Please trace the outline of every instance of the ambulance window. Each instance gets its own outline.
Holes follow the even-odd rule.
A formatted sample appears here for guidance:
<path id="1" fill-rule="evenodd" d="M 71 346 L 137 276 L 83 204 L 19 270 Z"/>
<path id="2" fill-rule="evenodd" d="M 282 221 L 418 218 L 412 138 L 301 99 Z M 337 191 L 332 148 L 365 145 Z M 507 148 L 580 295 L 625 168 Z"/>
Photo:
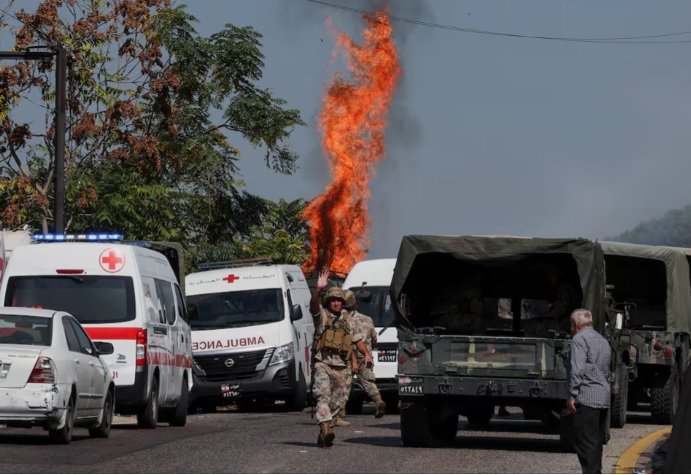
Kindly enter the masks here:
<path id="1" fill-rule="evenodd" d="M 133 279 L 128 276 L 76 275 L 64 276 L 13 276 L 8 280 L 5 298 L 5 305 L 13 304 L 13 306 L 47 308 L 68 312 L 82 324 L 89 323 L 114 323 L 134 320 L 136 313 Z"/>
<path id="2" fill-rule="evenodd" d="M 176 304 L 178 313 L 184 321 L 189 322 L 185 300 L 182 294 L 180 287 L 175 283 L 176 300 Z"/>
<path id="3" fill-rule="evenodd" d="M 158 294 L 165 321 L 169 324 L 174 324 L 176 316 L 175 309 L 175 301 L 171 283 L 159 279 L 155 279 Z"/>

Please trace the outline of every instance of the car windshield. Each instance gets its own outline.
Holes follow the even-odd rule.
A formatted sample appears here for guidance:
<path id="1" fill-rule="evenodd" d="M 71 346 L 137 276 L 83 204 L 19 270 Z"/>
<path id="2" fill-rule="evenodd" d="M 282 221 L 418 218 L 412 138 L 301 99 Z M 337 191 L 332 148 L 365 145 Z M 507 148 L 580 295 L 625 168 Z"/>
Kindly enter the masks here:
<path id="1" fill-rule="evenodd" d="M 102 323 L 112 323 L 129 321 L 135 319 L 135 308 L 133 282 L 131 277 L 70 275 L 71 276 L 16 276 L 9 279 L 4 303 L 6 306 L 44 308 L 59 310 L 71 313 L 81 324 Z"/>
<path id="2" fill-rule="evenodd" d="M 395 315 L 391 304 L 389 292 L 389 287 L 385 286 L 377 287 L 356 288 L 350 289 L 355 292 L 358 312 L 371 317 L 373 320 L 375 327 L 387 327 L 395 325 Z"/>
<path id="3" fill-rule="evenodd" d="M 14 344 L 23 345 L 50 346 L 52 339 L 52 318 L 17 315 L 0 314 L 0 344 Z"/>
<path id="4" fill-rule="evenodd" d="M 187 301 L 192 329 L 224 328 L 238 326 L 249 326 L 281 321 L 284 317 L 284 309 L 281 289 L 256 289 L 248 290 L 187 296 Z"/>

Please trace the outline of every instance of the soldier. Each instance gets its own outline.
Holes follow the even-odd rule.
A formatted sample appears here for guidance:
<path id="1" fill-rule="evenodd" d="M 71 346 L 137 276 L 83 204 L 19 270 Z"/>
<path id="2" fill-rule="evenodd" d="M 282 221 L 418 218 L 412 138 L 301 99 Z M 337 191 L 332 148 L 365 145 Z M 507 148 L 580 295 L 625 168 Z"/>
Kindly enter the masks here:
<path id="1" fill-rule="evenodd" d="M 370 361 L 373 361 L 371 357 L 373 347 L 376 347 L 377 339 L 377 333 L 372 318 L 357 311 L 357 307 L 355 295 L 351 290 L 345 290 L 345 308 L 350 313 L 351 323 L 354 328 L 355 333 L 361 337 L 365 347 L 364 350 L 358 345 L 355 352 L 357 360 L 357 364 L 353 366 L 353 374 L 357 374 L 360 382 L 363 388 L 375 405 L 375 418 L 382 418 L 386 411 L 386 406 L 376 385 L 373 364 L 367 364 L 366 359 L 368 356 Z M 340 418 L 336 425 L 340 425 L 345 422 L 348 426 L 350 424 Z M 341 408 L 344 414 L 345 407 Z M 350 381 L 352 387 L 352 377 Z"/>
<path id="2" fill-rule="evenodd" d="M 340 408 L 344 406 L 348 396 L 347 387 L 347 378 L 349 371 L 347 362 L 355 360 L 353 353 L 353 342 L 364 348 L 361 338 L 357 335 L 353 334 L 348 312 L 343 309 L 345 298 L 343 290 L 337 287 L 332 287 L 325 292 L 323 306 L 319 302 L 320 293 L 328 284 L 328 270 L 322 270 L 320 274 L 310 302 L 310 311 L 314 319 L 315 333 L 315 347 L 314 386 L 313 391 L 317 401 L 317 418 L 320 428 L 317 445 L 323 448 L 332 446 L 335 436 L 331 429 L 331 421 L 338 416 Z"/>

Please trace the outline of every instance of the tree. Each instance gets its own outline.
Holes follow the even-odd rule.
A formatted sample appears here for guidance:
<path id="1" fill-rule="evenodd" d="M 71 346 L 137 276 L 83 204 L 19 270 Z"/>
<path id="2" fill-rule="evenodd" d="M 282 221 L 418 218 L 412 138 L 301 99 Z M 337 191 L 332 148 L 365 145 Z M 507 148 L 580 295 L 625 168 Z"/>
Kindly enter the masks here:
<path id="1" fill-rule="evenodd" d="M 302 215 L 307 203 L 301 199 L 289 202 L 282 199 L 275 203 L 269 200 L 262 200 L 253 204 L 260 215 L 260 219 L 239 239 L 226 242 L 219 242 L 213 248 L 209 248 L 197 258 L 198 262 L 211 262 L 240 259 L 264 257 L 277 263 L 294 264 L 302 264 L 306 259 L 308 252 L 308 226 Z M 194 261 L 193 268 L 198 263 Z"/>
<path id="2" fill-rule="evenodd" d="M 120 229 L 131 239 L 181 240 L 187 246 L 212 245 L 246 233 L 264 210 L 262 200 L 241 191 L 242 183 L 237 178 L 239 153 L 232 141 L 245 140 L 264 151 L 265 164 L 277 172 L 289 174 L 295 170 L 297 157 L 284 144 L 295 126 L 304 125 L 297 110 L 285 108 L 285 102 L 257 86 L 264 65 L 259 33 L 249 27 L 237 27 L 230 24 L 207 38 L 199 36 L 191 25 L 197 20 L 181 6 L 172 7 L 170 0 L 101 0 L 42 0 L 33 14 L 20 10 L 13 13 L 22 23 L 16 31 L 16 49 L 23 49 L 34 44 L 51 45 L 62 43 L 68 51 L 67 132 L 65 158 L 66 194 L 65 222 L 67 230 Z M 28 224 L 35 228 L 50 228 L 53 187 L 52 62 L 22 62 L 0 69 L 0 205 L 5 228 Z M 42 126 L 13 121 L 13 112 L 22 107 L 22 97 L 33 93 L 46 110 Z"/>
<path id="3" fill-rule="evenodd" d="M 632 229 L 610 239 L 613 240 L 640 244 L 691 247 L 691 206 L 687 206 L 683 208 L 671 210 L 667 212 L 660 218 L 651 220 L 641 223 Z"/>

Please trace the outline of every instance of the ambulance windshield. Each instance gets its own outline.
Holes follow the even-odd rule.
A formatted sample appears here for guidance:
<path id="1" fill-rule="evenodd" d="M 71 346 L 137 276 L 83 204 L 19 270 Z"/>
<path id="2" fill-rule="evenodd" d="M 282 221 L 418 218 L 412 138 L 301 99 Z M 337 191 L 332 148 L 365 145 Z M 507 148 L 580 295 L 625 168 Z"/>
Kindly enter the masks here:
<path id="1" fill-rule="evenodd" d="M 187 296 L 191 328 L 195 330 L 258 325 L 284 320 L 284 308 L 281 289 L 255 289 L 249 290 Z"/>
<path id="2" fill-rule="evenodd" d="M 357 311 L 372 318 L 375 326 L 380 328 L 392 326 L 395 322 L 395 316 L 390 299 L 388 286 L 382 286 L 378 287 L 366 287 L 352 288 L 355 294 L 357 302 Z"/>
<path id="3" fill-rule="evenodd" d="M 82 324 L 101 323 L 112 323 L 129 321 L 135 319 L 135 308 L 133 282 L 131 277 L 72 275 L 70 276 L 18 276 L 9 278 L 4 306 L 43 308 L 64 311 L 70 313 Z"/>

